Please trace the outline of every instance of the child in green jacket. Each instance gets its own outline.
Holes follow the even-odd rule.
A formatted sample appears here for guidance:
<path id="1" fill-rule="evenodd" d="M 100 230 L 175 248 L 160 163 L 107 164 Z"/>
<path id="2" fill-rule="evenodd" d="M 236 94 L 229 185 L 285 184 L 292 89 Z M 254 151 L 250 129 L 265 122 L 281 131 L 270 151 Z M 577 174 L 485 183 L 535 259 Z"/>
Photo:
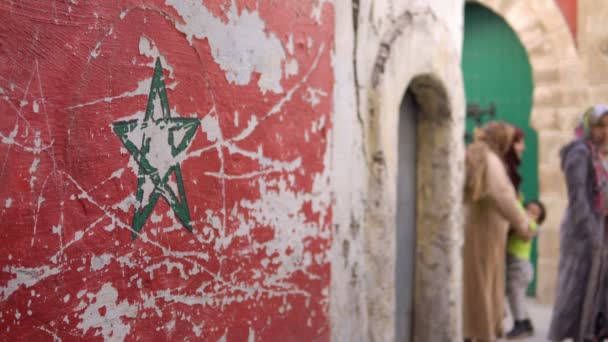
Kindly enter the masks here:
<path id="1" fill-rule="evenodd" d="M 507 339 L 519 339 L 533 335 L 534 330 L 527 311 L 525 300 L 526 291 L 529 284 L 533 278 L 534 272 L 533 266 L 530 259 L 532 246 L 532 241 L 525 241 L 513 234 L 508 237 L 507 248 L 507 296 L 514 322 L 514 327 L 507 335 Z M 531 220 L 531 226 L 533 230 L 537 230 L 539 225 L 544 222 L 546 215 L 546 211 L 544 206 L 539 200 L 534 200 L 526 203 L 525 208 L 527 213 Z"/>

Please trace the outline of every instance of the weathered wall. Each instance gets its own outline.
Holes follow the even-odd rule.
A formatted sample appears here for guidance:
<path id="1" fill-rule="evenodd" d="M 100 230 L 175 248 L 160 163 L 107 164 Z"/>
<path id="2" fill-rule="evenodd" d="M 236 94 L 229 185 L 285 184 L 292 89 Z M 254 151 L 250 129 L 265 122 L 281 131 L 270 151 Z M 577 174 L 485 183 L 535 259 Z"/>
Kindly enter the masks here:
<path id="1" fill-rule="evenodd" d="M 334 6 L 326 0 L 248 1 L 153 0 L 139 1 L 31 1 L 0 2 L 0 239 L 0 340 L 43 340 L 47 339 L 252 341 L 257 340 L 328 340 L 330 336 L 329 306 L 331 222 L 329 175 L 332 100 L 345 81 L 342 77 L 334 88 L 332 61 Z"/>
<path id="2" fill-rule="evenodd" d="M 590 91 L 590 101 L 593 103 L 604 103 L 608 102 L 608 82 L 606 82 L 608 75 L 608 33 L 604 21 L 608 14 L 608 3 L 586 0 L 579 0 L 578 20 L 579 24 L 578 33 L 578 38 L 580 53 L 584 66 L 584 72 L 585 76 L 588 81 L 586 85 Z"/>
<path id="3" fill-rule="evenodd" d="M 395 290 L 396 222 L 398 133 L 400 104 L 409 86 L 421 108 L 418 130 L 418 196 L 417 225 L 414 325 L 415 341 L 460 341 L 460 303 L 461 189 L 464 123 L 464 98 L 460 69 L 463 1 L 336 1 L 336 33 L 333 152 L 332 187 L 336 189 L 333 216 L 335 232 L 332 251 L 331 316 L 333 339 L 339 341 L 392 341 L 395 337 Z M 340 63 L 354 51 L 354 63 Z"/>

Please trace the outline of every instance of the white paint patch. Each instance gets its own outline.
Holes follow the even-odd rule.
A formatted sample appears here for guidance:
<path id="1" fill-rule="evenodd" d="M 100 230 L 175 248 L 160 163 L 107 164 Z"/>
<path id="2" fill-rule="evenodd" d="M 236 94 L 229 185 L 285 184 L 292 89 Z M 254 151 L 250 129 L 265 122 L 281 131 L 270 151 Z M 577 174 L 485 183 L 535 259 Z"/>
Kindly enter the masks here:
<path id="1" fill-rule="evenodd" d="M 15 140 L 14 139 L 16 136 L 18 132 L 19 125 L 16 124 L 13 129 L 9 134 L 8 137 L 4 136 L 2 138 L 2 142 L 5 144 L 10 144 L 8 145 L 15 144 Z"/>
<path id="2" fill-rule="evenodd" d="M 149 38 L 145 36 L 141 36 L 139 43 L 139 52 L 140 54 L 153 59 L 147 66 L 154 68 L 156 59 L 160 57 L 162 67 L 169 71 L 169 77 L 174 80 L 174 69 L 167 61 L 166 57 L 160 53 L 160 52 L 154 41 Z"/>
<path id="3" fill-rule="evenodd" d="M 327 140 L 325 152 L 323 159 L 323 171 L 319 173 L 315 174 L 311 193 L 318 194 L 312 198 L 312 210 L 316 213 L 320 213 L 319 218 L 319 227 L 321 227 L 331 205 L 332 196 L 329 190 L 331 187 L 331 169 L 332 147 L 331 141 L 333 141 L 332 134 L 333 134 L 332 130 L 328 130 L 327 135 Z M 322 117 L 322 125 L 324 125 L 325 117 Z"/>
<path id="4" fill-rule="evenodd" d="M 29 172 L 31 174 L 33 174 L 37 169 L 40 162 L 40 159 L 35 157 L 30 167 Z"/>
<path id="5" fill-rule="evenodd" d="M 176 320 L 174 319 L 170 321 L 165 325 L 165 328 L 168 334 L 170 335 L 174 333 L 176 325 Z"/>
<path id="6" fill-rule="evenodd" d="M 162 221 L 163 217 L 163 215 L 157 215 L 156 213 L 152 213 L 151 217 L 150 218 L 152 223 L 158 223 Z"/>
<path id="7" fill-rule="evenodd" d="M 194 333 L 197 337 L 200 337 L 202 333 L 202 330 L 205 325 L 205 322 L 203 322 L 199 325 L 193 324 L 192 323 L 193 327 L 192 329 Z"/>
<path id="8" fill-rule="evenodd" d="M 10 208 L 12 204 L 13 201 L 12 198 L 7 198 L 5 201 L 5 208 Z"/>
<path id="9" fill-rule="evenodd" d="M 293 55 L 295 50 L 294 47 L 293 34 L 290 34 L 288 40 L 288 44 L 287 42 L 286 48 L 289 54 L 292 55 Z"/>
<path id="10" fill-rule="evenodd" d="M 170 274 L 173 270 L 174 268 L 178 270 L 180 274 L 181 278 L 186 280 L 189 278 L 184 270 L 184 265 L 180 263 L 175 263 L 164 260 L 163 262 L 152 265 L 144 269 L 146 270 L 143 271 L 150 273 L 150 277 L 154 280 L 154 271 L 159 269 L 163 266 L 164 266 L 168 269 L 167 270 L 165 274 Z"/>
<path id="11" fill-rule="evenodd" d="M 302 97 L 307 103 L 311 104 L 312 109 L 313 108 L 320 103 L 321 99 L 321 97 L 326 97 L 327 93 L 320 89 L 313 88 L 309 87 L 307 87 L 307 93 Z"/>
<path id="12" fill-rule="evenodd" d="M 227 340 L 227 330 L 224 335 L 219 339 L 218 338 L 217 342 L 226 342 Z"/>
<path id="13" fill-rule="evenodd" d="M 34 113 L 39 113 L 39 105 L 37 101 L 33 101 L 32 105 L 32 109 Z"/>
<path id="14" fill-rule="evenodd" d="M 177 23 L 176 28 L 185 34 L 192 45 L 192 38 L 207 39 L 214 59 L 226 74 L 226 78 L 229 82 L 239 85 L 250 84 L 252 72 L 257 72 L 261 74 L 257 85 L 263 93 L 270 91 L 277 93 L 284 92 L 281 86 L 282 72 L 281 66 L 286 55 L 281 42 L 274 33 L 268 33 L 264 22 L 257 11 L 250 12 L 245 8 L 239 13 L 233 0 L 226 14 L 228 22 L 224 23 L 220 18 L 216 18 L 199 0 L 165 0 L 166 4 L 173 7 L 183 19 L 184 24 Z"/>
<path id="15" fill-rule="evenodd" d="M 148 295 L 144 293 L 143 292 L 141 297 L 143 300 L 143 307 L 147 309 L 154 309 L 158 317 L 162 317 L 163 315 L 162 311 L 160 309 L 157 305 L 155 300 L 156 298 L 152 295 L 148 296 Z M 141 284 L 143 280 L 139 279 L 138 282 L 138 288 L 142 288 Z"/>
<path id="16" fill-rule="evenodd" d="M 285 63 L 285 71 L 286 77 L 289 77 L 297 75 L 299 71 L 299 65 L 296 59 L 291 59 Z"/>
<path id="17" fill-rule="evenodd" d="M 253 133 L 253 132 L 258 125 L 258 119 L 255 115 L 251 115 L 253 116 L 248 120 L 247 127 L 247 128 L 236 137 L 232 139 L 234 141 L 238 141 L 242 140 L 246 138 Z"/>
<path id="18" fill-rule="evenodd" d="M 93 256 L 91 259 L 91 270 L 94 271 L 98 271 L 102 269 L 110 263 L 112 258 L 112 255 L 108 254 L 104 254 L 100 256 Z"/>
<path id="19" fill-rule="evenodd" d="M 317 4 L 312 9 L 311 14 L 311 18 L 315 20 L 317 24 L 321 24 L 322 22 L 322 13 L 323 7 L 325 3 L 332 3 L 332 0 L 317 0 Z"/>
<path id="20" fill-rule="evenodd" d="M 126 213 L 130 212 L 130 207 L 134 207 L 139 203 L 134 195 L 135 194 L 131 194 L 125 198 L 121 201 L 117 203 L 112 206 L 113 209 L 119 209 Z"/>
<path id="21" fill-rule="evenodd" d="M 255 342 L 255 332 L 252 327 L 249 327 L 249 331 L 248 342 Z"/>
<path id="22" fill-rule="evenodd" d="M 182 127 L 179 129 L 175 129 L 172 131 L 173 135 L 174 143 L 175 146 L 179 146 L 184 139 L 188 131 L 188 127 Z"/>
<path id="23" fill-rule="evenodd" d="M 217 116 L 213 114 L 207 114 L 201 121 L 201 128 L 206 135 L 208 140 L 212 142 L 215 142 L 222 139 L 222 133 Z"/>
<path id="24" fill-rule="evenodd" d="M 122 168 L 116 171 L 111 174 L 110 179 L 114 178 L 119 179 L 122 175 L 125 170 L 125 168 Z"/>
<path id="25" fill-rule="evenodd" d="M 311 131 L 314 133 L 316 133 L 323 129 L 325 125 L 325 117 L 321 117 L 318 121 L 313 121 L 312 124 Z"/>
<path id="26" fill-rule="evenodd" d="M 302 210 L 304 203 L 310 200 L 310 195 L 303 193 L 297 193 L 289 189 L 285 180 L 281 179 L 277 181 L 266 181 L 260 177 L 258 181 L 261 198 L 256 201 L 241 200 L 241 207 L 249 210 L 249 220 L 246 225 L 241 224 L 238 234 L 247 234 L 252 227 L 259 226 L 271 226 L 275 233 L 274 239 L 263 244 L 267 255 L 277 255 L 271 262 L 279 265 L 276 273 L 267 277 L 266 281 L 272 282 L 273 280 L 287 277 L 301 266 L 305 248 L 301 242 L 310 237 L 317 236 L 319 228 L 316 223 L 308 222 Z M 288 248 L 292 250 L 290 254 L 286 252 Z"/>
<path id="27" fill-rule="evenodd" d="M 40 131 L 36 131 L 38 132 L 35 132 L 34 147 L 35 145 L 34 152 L 35 154 L 39 154 L 42 149 L 41 148 L 42 140 Z"/>
<path id="28" fill-rule="evenodd" d="M 67 294 L 64 298 L 63 300 L 65 304 L 66 303 L 70 300 L 70 294 Z"/>
<path id="29" fill-rule="evenodd" d="M 27 288 L 33 286 L 42 280 L 48 277 L 60 273 L 60 268 L 51 268 L 47 265 L 35 268 L 15 267 L 5 266 L 3 270 L 5 272 L 9 272 L 17 276 L 8 282 L 6 287 L 0 287 L 1 301 L 5 300 L 23 285 Z"/>
<path id="30" fill-rule="evenodd" d="M 129 324 L 124 323 L 122 317 L 136 318 L 138 310 L 137 305 L 130 305 L 126 299 L 118 304 L 118 291 L 110 284 L 106 283 L 102 287 L 96 294 L 88 294 L 89 304 L 83 314 L 79 316 L 81 322 L 76 326 L 85 333 L 91 328 L 100 328 L 105 341 L 124 341 L 132 329 Z M 99 310 L 105 307 L 105 313 L 103 316 Z M 95 300 L 93 304 L 93 297 Z"/>
<path id="31" fill-rule="evenodd" d="M 90 56 L 93 58 L 97 58 L 99 56 L 100 52 L 101 42 L 98 42 L 93 50 L 91 51 Z"/>
<path id="32" fill-rule="evenodd" d="M 61 224 L 59 224 L 57 225 L 52 227 L 52 232 L 55 234 L 61 235 L 62 231 L 62 227 L 63 228 Z"/>

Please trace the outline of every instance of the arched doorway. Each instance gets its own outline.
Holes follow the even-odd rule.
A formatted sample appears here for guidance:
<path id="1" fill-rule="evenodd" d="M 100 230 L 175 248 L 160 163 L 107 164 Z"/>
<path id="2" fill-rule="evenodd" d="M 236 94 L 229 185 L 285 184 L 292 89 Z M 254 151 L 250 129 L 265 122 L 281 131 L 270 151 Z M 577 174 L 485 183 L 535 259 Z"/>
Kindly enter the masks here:
<path id="1" fill-rule="evenodd" d="M 360 121 L 364 128 L 363 134 L 366 174 L 363 258 L 365 285 L 365 302 L 368 332 L 366 340 L 433 341 L 457 340 L 461 335 L 460 315 L 461 241 L 462 186 L 463 169 L 464 97 L 459 58 L 445 58 L 449 56 L 459 57 L 461 42 L 455 41 L 451 31 L 436 31 L 437 20 L 432 12 L 417 15 L 413 26 L 411 11 L 404 11 L 384 34 L 379 44 L 368 87 L 362 96 Z M 449 44 L 425 44 L 430 41 L 453 42 Z M 401 215 L 404 207 L 410 215 Z M 400 245 L 398 238 L 406 243 Z"/>
<path id="2" fill-rule="evenodd" d="M 429 244 L 433 244 L 437 247 L 444 245 L 439 249 L 444 250 L 446 241 L 434 240 L 436 237 L 427 230 L 438 224 L 439 212 L 448 208 L 442 189 L 447 187 L 448 175 L 438 170 L 447 150 L 445 138 L 449 131 L 448 121 L 451 114 L 448 96 L 442 82 L 430 75 L 424 74 L 413 78 L 402 98 L 399 108 L 397 130 L 397 154 L 395 220 L 395 306 L 395 340 L 402 342 L 419 340 L 429 332 L 424 332 L 425 318 L 429 310 L 424 306 L 435 300 L 445 300 L 436 296 L 431 299 L 425 291 L 431 286 L 437 271 L 444 273 L 434 268 L 430 273 L 426 268 L 426 261 L 432 253 Z"/>
<path id="3" fill-rule="evenodd" d="M 397 191 L 396 234 L 397 249 L 396 254 L 395 273 L 396 307 L 396 341 L 410 341 L 412 336 L 414 279 L 415 273 L 416 229 L 416 205 L 417 199 L 416 192 L 417 168 L 417 125 L 419 110 L 412 92 L 409 88 L 403 99 L 400 107 L 398 133 L 398 168 Z"/>
<path id="4" fill-rule="evenodd" d="M 523 177 L 521 189 L 525 199 L 533 199 L 538 197 L 538 140 L 536 131 L 529 125 L 532 106 L 534 85 L 532 75 L 532 70 L 526 50 L 514 31 L 501 17 L 489 9 L 476 3 L 466 3 L 465 8 L 465 28 L 462 65 L 467 105 L 466 130 L 470 139 L 473 128 L 490 120 L 502 120 L 513 124 L 525 130 L 527 148 L 523 158 L 520 170 Z M 537 254 L 537 244 L 536 239 L 533 244 L 532 261 L 536 266 Z M 536 284 L 536 274 L 528 292 L 534 295 Z"/>

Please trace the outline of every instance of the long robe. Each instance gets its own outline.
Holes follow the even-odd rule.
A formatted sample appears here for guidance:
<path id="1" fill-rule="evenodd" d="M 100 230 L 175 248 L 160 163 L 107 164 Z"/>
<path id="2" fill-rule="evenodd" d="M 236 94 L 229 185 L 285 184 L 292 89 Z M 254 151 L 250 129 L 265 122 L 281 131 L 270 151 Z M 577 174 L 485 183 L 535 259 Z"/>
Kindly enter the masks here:
<path id="1" fill-rule="evenodd" d="M 595 173 L 589 148 L 581 141 L 575 141 L 562 149 L 562 167 L 566 180 L 568 191 L 568 206 L 560 230 L 560 252 L 557 293 L 548 338 L 554 341 L 560 341 L 571 338 L 578 342 L 582 337 L 587 338 L 593 335 L 596 316 L 601 309 L 605 309 L 606 278 L 607 264 L 606 259 L 605 224 L 604 217 L 594 209 Z"/>
<path id="2" fill-rule="evenodd" d="M 506 243 L 509 226 L 519 233 L 527 231 L 528 227 L 528 219 L 523 209 L 519 206 L 516 191 L 509 179 L 504 164 L 494 152 L 486 147 L 485 152 L 485 166 L 481 195 L 473 201 L 465 202 L 465 240 L 463 250 L 463 334 L 465 338 L 492 341 L 503 334 L 502 324 L 505 312 L 505 281 Z"/>

